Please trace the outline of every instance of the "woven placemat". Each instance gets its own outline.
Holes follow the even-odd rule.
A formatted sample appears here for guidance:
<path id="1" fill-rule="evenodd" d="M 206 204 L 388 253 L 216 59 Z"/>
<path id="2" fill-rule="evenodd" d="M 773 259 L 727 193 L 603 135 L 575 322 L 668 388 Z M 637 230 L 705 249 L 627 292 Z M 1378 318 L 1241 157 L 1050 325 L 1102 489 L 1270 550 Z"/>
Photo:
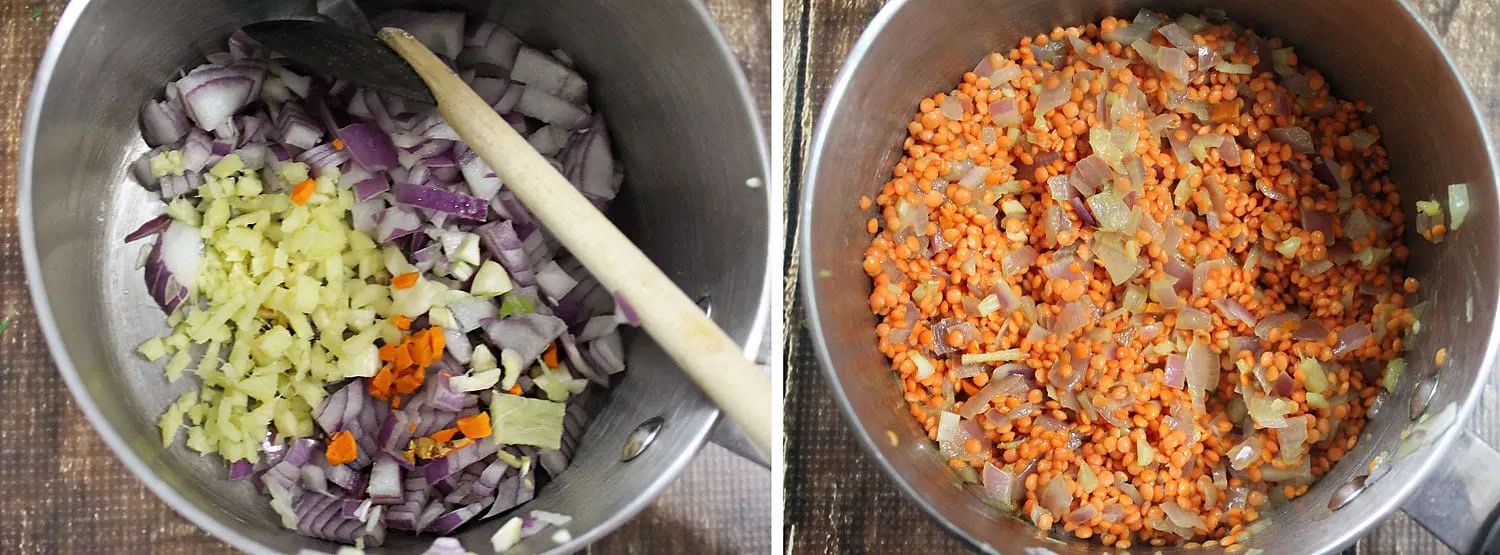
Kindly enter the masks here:
<path id="1" fill-rule="evenodd" d="M 146 489 L 114 456 L 77 408 L 53 366 L 32 311 L 24 277 L 16 218 L 16 184 L 20 128 L 33 72 L 65 1 L 0 0 L 0 318 L 9 324 L 0 335 L 0 399 L 4 399 L 0 429 L 0 545 L 0 553 L 96 553 L 187 554 L 227 553 L 233 550 L 176 514 Z M 589 550 L 598 553 L 767 553 L 771 547 L 770 472 L 711 445 L 642 514 Z M 733 29 L 728 35 L 763 105 L 769 97 L 769 9 L 762 1 L 714 0 L 705 2 L 724 27 Z"/>

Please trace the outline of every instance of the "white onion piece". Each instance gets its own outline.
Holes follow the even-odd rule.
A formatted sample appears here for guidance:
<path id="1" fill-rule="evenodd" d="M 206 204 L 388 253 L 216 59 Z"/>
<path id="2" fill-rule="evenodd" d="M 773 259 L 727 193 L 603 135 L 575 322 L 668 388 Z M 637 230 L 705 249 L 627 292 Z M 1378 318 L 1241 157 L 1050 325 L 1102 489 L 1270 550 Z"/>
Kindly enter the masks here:
<path id="1" fill-rule="evenodd" d="M 1463 183 L 1449 185 L 1448 189 L 1450 217 L 1450 229 L 1454 231 L 1458 230 L 1465 221 L 1470 209 L 1470 203 L 1467 185 Z"/>
<path id="2" fill-rule="evenodd" d="M 1287 418 L 1287 426 L 1277 430 L 1279 454 L 1283 462 L 1294 465 L 1303 455 L 1308 437 L 1307 420 L 1301 417 Z"/>

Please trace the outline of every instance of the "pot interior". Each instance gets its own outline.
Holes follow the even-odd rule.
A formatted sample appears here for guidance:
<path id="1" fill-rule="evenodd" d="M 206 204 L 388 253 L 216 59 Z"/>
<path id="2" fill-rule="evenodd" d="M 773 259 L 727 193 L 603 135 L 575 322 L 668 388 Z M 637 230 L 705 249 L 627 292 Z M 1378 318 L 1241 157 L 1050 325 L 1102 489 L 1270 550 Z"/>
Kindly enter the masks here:
<path id="1" fill-rule="evenodd" d="M 878 350 L 869 305 L 870 279 L 860 267 L 870 238 L 864 225 L 872 214 L 856 209 L 857 200 L 888 181 L 919 99 L 948 90 L 987 53 L 1011 49 L 1020 39 L 1063 26 L 1096 23 L 1107 15 L 1131 19 L 1142 6 L 1166 12 L 1202 14 L 1205 8 L 1223 8 L 1233 20 L 1293 45 L 1304 64 L 1322 71 L 1338 97 L 1368 102 L 1389 154 L 1392 180 L 1400 187 L 1412 254 L 1406 271 L 1423 283 L 1419 299 L 1430 303 L 1397 391 L 1387 397 L 1357 446 L 1306 494 L 1272 512 L 1269 532 L 1253 535 L 1246 546 L 1274 552 L 1324 552 L 1352 542 L 1362 531 L 1392 511 L 1438 463 L 1453 434 L 1393 462 L 1410 421 L 1408 406 L 1417 380 L 1438 376 L 1429 414 L 1452 405 L 1461 423 L 1475 404 L 1497 347 L 1493 332 L 1500 272 L 1496 265 L 1497 199 L 1490 146 L 1470 97 L 1435 40 L 1401 2 L 1312 2 L 1273 0 L 1259 2 L 956 0 L 939 5 L 897 1 L 885 6 L 851 52 L 825 106 L 811 148 L 804 195 L 803 273 L 815 339 L 834 393 L 857 436 L 903 491 L 946 527 L 987 552 L 1035 548 L 1076 554 L 1101 547 L 1075 539 L 1060 543 L 1028 523 L 988 506 L 966 491 L 909 411 L 887 361 Z M 1473 208 L 1461 231 L 1438 246 L 1412 233 L 1415 200 L 1434 198 L 1446 202 L 1449 183 L 1468 183 Z M 1335 489 L 1367 471 L 1377 455 L 1388 460 L 1368 489 L 1339 511 L 1326 508 Z M 1432 363 L 1438 348 L 1448 349 L 1449 362 L 1439 373 Z"/>
<path id="2" fill-rule="evenodd" d="M 183 391 L 198 386 L 192 377 L 168 385 L 158 364 L 150 364 L 133 352 L 138 343 L 169 330 L 135 267 L 138 246 L 122 246 L 123 235 L 162 210 L 162 203 L 130 179 L 127 166 L 146 150 L 138 128 L 138 108 L 181 70 L 201 63 L 205 53 L 223 51 L 225 36 L 242 24 L 282 15 L 310 13 L 310 2 L 148 0 L 132 2 L 78 0 L 70 4 L 39 73 L 32 102 L 22 182 L 31 197 L 20 218 L 30 223 L 29 270 L 38 310 L 54 354 L 88 416 L 126 463 L 174 508 L 240 549 L 256 552 L 334 551 L 335 545 L 289 534 L 248 481 L 228 482 L 223 461 L 196 455 L 180 444 L 163 450 L 155 423 L 164 408 Z M 765 178 L 766 158 L 755 114 L 735 63 L 704 9 L 694 2 L 473 2 L 451 6 L 498 21 L 538 48 L 567 50 L 590 83 L 590 103 L 604 114 L 627 179 L 610 215 L 640 247 L 690 295 L 709 299 L 714 320 L 742 345 L 758 345 L 765 330 L 764 303 L 770 254 L 767 189 L 745 187 L 748 177 Z M 688 463 L 718 412 L 642 332 L 626 335 L 627 366 L 601 412 L 594 418 L 570 468 L 514 514 L 540 509 L 571 515 L 573 542 L 559 548 L 543 533 L 517 549 L 524 552 L 577 549 L 628 519 Z M 619 460 L 628 433 L 644 420 L 660 416 L 666 423 L 649 450 L 628 464 Z M 478 550 L 506 519 L 498 518 L 464 527 L 458 537 Z M 420 551 L 431 541 L 393 533 L 379 553 Z M 398 2 L 377 2 L 364 6 L 374 15 Z"/>

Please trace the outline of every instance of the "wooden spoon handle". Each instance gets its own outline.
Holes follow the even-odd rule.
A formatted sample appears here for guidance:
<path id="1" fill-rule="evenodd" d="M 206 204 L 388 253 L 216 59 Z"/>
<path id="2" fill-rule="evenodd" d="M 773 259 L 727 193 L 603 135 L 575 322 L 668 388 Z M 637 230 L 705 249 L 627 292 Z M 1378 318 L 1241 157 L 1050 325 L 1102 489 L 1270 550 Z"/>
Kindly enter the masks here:
<path id="1" fill-rule="evenodd" d="M 607 288 L 631 302 L 642 326 L 693 381 L 729 416 L 764 453 L 770 455 L 773 429 L 771 382 L 767 373 L 745 358 L 741 348 L 715 324 L 654 264 L 457 75 L 416 39 L 401 29 L 384 28 L 378 36 L 408 62 L 431 88 L 441 115 L 545 227 Z"/>

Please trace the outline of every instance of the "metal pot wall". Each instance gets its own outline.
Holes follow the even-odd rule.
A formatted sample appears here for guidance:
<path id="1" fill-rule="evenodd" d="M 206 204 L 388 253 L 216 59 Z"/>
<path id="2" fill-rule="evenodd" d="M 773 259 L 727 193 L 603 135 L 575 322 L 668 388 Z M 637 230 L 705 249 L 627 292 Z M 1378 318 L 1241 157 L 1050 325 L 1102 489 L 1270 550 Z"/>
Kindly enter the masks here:
<path id="1" fill-rule="evenodd" d="M 1475 206 L 1461 233 L 1438 246 L 1412 235 L 1409 272 L 1423 283 L 1421 298 L 1430 302 L 1405 375 L 1366 429 L 1358 446 L 1305 495 L 1273 512 L 1269 529 L 1253 535 L 1246 545 L 1273 553 L 1335 552 L 1400 507 L 1462 553 L 1481 542 L 1480 530 L 1500 499 L 1500 486 L 1492 475 L 1497 453 L 1462 430 L 1477 402 L 1498 349 L 1494 311 L 1500 296 L 1500 232 L 1494 152 L 1474 102 L 1439 43 L 1410 8 L 1397 0 L 1326 1 L 1276 0 L 1217 2 L 1202 1 L 962 0 L 915 2 L 898 0 L 886 5 L 856 43 L 831 91 L 812 141 L 803 194 L 802 264 L 809 320 L 830 388 L 861 443 L 910 499 L 959 537 L 985 552 L 1082 553 L 1099 548 L 1076 539 L 1062 544 L 1025 522 L 990 507 L 967 492 L 909 413 L 885 358 L 878 352 L 868 301 L 870 281 L 860 267 L 869 238 L 857 200 L 887 180 L 917 100 L 947 87 L 983 55 L 1038 32 L 1113 16 L 1130 17 L 1143 7 L 1172 12 L 1200 13 L 1206 8 L 1223 8 L 1232 19 L 1293 44 L 1300 59 L 1324 72 L 1339 97 L 1367 100 L 1382 131 L 1393 173 L 1412 222 L 1411 200 L 1445 197 L 1449 183 L 1467 183 Z M 1390 459 L 1400 451 L 1404 431 L 1421 415 L 1437 416 L 1450 407 L 1456 421 L 1436 438 L 1367 477 L 1370 462 L 1384 451 Z M 1446 347 L 1451 359 L 1440 371 L 1432 363 L 1437 349 Z"/>
<path id="2" fill-rule="evenodd" d="M 158 367 L 135 356 L 133 346 L 168 329 L 134 268 L 136 249 L 123 247 L 121 237 L 161 207 L 127 175 L 126 166 L 145 150 L 137 124 L 137 108 L 183 68 L 222 48 L 226 35 L 243 24 L 271 17 L 312 14 L 312 2 L 204 0 L 76 0 L 68 4 L 37 73 L 22 139 L 19 213 L 27 275 L 41 325 L 60 371 L 84 412 L 125 464 L 174 509 L 237 548 L 257 553 L 335 550 L 337 546 L 288 533 L 248 481 L 226 482 L 223 462 L 176 447 L 163 449 L 154 423 L 164 407 L 194 380 L 167 385 Z M 591 103 L 606 115 L 627 180 L 611 214 L 632 239 L 685 290 L 711 304 L 713 318 L 754 357 L 768 332 L 768 299 L 780 266 L 779 248 L 771 240 L 775 188 L 750 188 L 745 181 L 768 176 L 765 142 L 742 73 L 711 18 L 697 1 L 483 2 L 448 4 L 501 22 L 531 44 L 566 49 L 591 84 Z M 626 336 L 629 369 L 592 423 L 570 468 L 519 512 L 541 509 L 572 515 L 572 541 L 557 546 L 544 534 L 526 541 L 515 553 L 572 552 L 610 532 L 645 506 L 695 456 L 719 412 L 643 333 Z M 627 439 L 640 424 L 658 416 L 664 422 L 644 453 L 630 462 L 620 461 Z M 459 536 L 466 545 L 484 546 L 505 519 L 495 519 L 465 527 Z M 429 541 L 394 535 L 380 553 L 421 552 Z M 372 15 L 399 2 L 374 2 L 365 6 Z"/>

